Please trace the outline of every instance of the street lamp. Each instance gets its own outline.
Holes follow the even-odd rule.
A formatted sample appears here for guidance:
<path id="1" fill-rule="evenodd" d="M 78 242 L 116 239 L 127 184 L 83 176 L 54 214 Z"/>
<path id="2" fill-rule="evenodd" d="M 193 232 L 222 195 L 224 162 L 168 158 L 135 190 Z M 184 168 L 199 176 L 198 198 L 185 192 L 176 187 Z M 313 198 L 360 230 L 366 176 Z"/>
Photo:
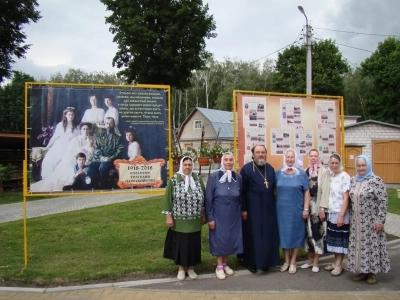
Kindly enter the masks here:
<path id="1" fill-rule="evenodd" d="M 306 20 L 306 35 L 305 33 L 306 39 L 307 51 L 306 72 L 306 94 L 311 95 L 312 93 L 312 62 L 311 41 L 311 27 L 308 23 L 308 19 L 302 6 L 298 6 L 299 11 L 305 16 Z"/>

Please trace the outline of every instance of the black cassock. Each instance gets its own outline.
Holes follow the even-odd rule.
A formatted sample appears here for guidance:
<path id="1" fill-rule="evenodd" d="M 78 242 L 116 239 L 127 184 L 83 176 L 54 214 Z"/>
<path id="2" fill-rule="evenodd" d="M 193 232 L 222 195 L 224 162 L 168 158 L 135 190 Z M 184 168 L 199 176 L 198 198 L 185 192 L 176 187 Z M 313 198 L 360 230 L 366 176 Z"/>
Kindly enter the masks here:
<path id="1" fill-rule="evenodd" d="M 275 182 L 275 171 L 271 165 L 267 163 L 266 166 L 260 167 L 256 166 L 252 161 L 243 166 L 240 172 L 243 179 L 243 184 L 242 211 L 247 211 L 247 221 L 243 221 L 243 233 L 244 263 L 248 266 L 254 266 L 258 269 L 266 269 L 270 267 L 274 267 L 280 265 L 279 252 L 279 238 L 276 209 L 276 201 L 274 196 Z"/>

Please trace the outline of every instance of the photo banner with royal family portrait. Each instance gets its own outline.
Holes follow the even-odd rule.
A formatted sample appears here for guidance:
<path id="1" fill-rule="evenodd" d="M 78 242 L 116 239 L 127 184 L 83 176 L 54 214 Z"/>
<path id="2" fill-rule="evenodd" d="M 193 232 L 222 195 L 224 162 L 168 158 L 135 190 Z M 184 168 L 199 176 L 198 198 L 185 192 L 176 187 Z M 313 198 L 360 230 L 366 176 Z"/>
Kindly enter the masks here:
<path id="1" fill-rule="evenodd" d="M 28 189 L 30 194 L 66 192 L 95 192 L 102 191 L 147 188 L 161 188 L 166 186 L 167 178 L 166 166 L 167 118 L 167 108 L 169 93 L 169 86 L 153 86 L 149 88 L 145 86 L 96 86 L 67 84 L 59 85 L 37 85 L 33 83 L 27 87 L 29 141 L 28 149 L 29 157 L 29 182 Z"/>

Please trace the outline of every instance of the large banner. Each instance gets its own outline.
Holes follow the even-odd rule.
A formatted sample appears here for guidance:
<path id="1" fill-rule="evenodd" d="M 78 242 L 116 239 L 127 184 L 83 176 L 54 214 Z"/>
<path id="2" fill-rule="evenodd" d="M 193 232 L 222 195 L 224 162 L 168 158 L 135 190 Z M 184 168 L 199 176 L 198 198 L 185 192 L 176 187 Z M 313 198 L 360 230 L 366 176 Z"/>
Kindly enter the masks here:
<path id="1" fill-rule="evenodd" d="M 29 92 L 30 119 L 30 191 L 34 193 L 65 191 L 89 191 L 149 187 L 165 187 L 167 179 L 166 170 L 166 143 L 167 139 L 166 120 L 166 91 L 162 89 L 129 88 L 115 87 L 111 88 L 71 86 L 53 87 L 32 85 Z"/>
<path id="2" fill-rule="evenodd" d="M 286 149 L 291 148 L 297 151 L 298 157 L 303 163 L 304 169 L 307 165 L 308 161 L 307 153 L 314 148 L 319 151 L 322 163 L 327 165 L 330 155 L 336 152 L 341 154 L 340 125 L 340 111 L 338 99 L 328 99 L 272 96 L 268 95 L 257 95 L 237 94 L 239 166 L 241 166 L 252 160 L 251 149 L 257 145 L 264 145 L 267 149 L 267 161 L 276 169 L 282 167 L 284 160 L 283 156 Z"/>

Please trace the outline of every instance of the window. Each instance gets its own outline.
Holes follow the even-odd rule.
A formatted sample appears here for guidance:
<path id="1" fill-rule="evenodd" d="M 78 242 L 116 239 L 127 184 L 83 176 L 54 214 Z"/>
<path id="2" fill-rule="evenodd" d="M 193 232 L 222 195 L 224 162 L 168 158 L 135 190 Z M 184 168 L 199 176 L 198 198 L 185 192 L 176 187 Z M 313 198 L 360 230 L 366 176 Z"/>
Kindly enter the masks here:
<path id="1" fill-rule="evenodd" d="M 202 129 L 202 121 L 200 120 L 195 120 L 194 123 L 194 129 Z"/>
<path id="2" fill-rule="evenodd" d="M 186 143 L 185 142 L 184 147 L 186 150 L 186 151 L 190 152 L 193 146 L 193 143 Z"/>

